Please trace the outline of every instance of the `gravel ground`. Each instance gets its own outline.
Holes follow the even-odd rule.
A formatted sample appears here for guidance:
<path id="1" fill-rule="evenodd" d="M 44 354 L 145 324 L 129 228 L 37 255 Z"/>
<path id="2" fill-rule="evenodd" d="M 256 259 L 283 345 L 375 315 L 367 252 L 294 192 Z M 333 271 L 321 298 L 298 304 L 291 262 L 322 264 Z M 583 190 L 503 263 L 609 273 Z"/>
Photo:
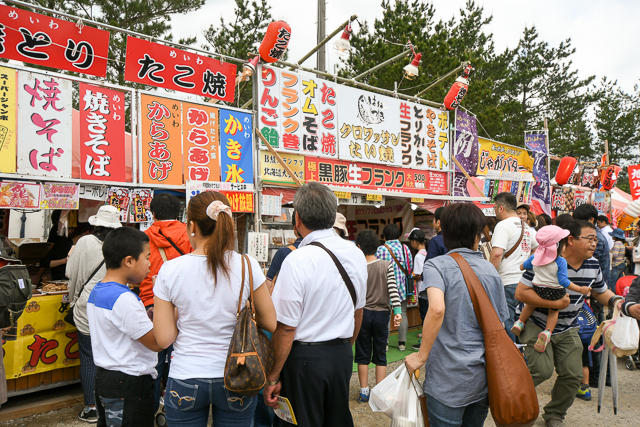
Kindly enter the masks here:
<path id="1" fill-rule="evenodd" d="M 640 371 L 630 371 L 625 368 L 621 359 L 618 363 L 619 389 L 619 402 L 618 415 L 614 417 L 611 401 L 611 388 L 606 388 L 602 411 L 599 415 L 596 410 L 597 404 L 597 389 L 592 389 L 593 400 L 588 402 L 577 399 L 569 410 L 565 422 L 568 427 L 575 426 L 588 426 L 605 425 L 609 427 L 618 427 L 639 425 L 640 413 Z M 65 426 L 86 427 L 87 424 L 78 420 L 77 415 L 81 408 L 78 406 L 2 423 L 0 425 L 23 426 L 53 426 L 60 427 Z M 354 372 L 351 380 L 350 405 L 356 427 L 390 426 L 390 420 L 386 415 L 372 412 L 368 405 L 357 402 L 359 387 L 357 376 Z M 541 409 L 550 399 L 550 394 L 555 378 L 541 384 L 537 389 Z M 370 369 L 370 386 L 374 385 L 374 371 Z M 493 427 L 494 424 L 490 416 L 484 426 Z M 388 367 L 390 372 L 402 362 L 395 362 Z M 541 416 L 534 426 L 544 426 Z"/>

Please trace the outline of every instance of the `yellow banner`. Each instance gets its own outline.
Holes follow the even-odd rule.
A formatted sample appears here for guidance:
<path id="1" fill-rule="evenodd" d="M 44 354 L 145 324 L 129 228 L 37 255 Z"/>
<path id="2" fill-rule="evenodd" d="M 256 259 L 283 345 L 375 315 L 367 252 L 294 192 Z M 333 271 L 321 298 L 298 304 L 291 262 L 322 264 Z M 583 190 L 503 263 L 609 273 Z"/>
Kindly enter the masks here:
<path id="1" fill-rule="evenodd" d="M 0 173 L 16 173 L 16 101 L 17 95 L 16 88 L 16 79 L 17 73 L 15 70 L 4 67 L 0 67 Z"/>
<path id="2" fill-rule="evenodd" d="M 366 196 L 366 200 L 369 201 L 382 201 L 382 195 L 380 194 L 367 194 Z"/>
<path id="3" fill-rule="evenodd" d="M 260 177 L 264 182 L 285 185 L 296 185 L 293 180 L 279 162 L 277 161 L 275 156 L 265 150 L 259 151 L 259 163 Z M 283 160 L 291 170 L 300 180 L 304 182 L 304 167 L 305 161 L 303 155 L 293 154 L 278 153 Z"/>
<path id="4" fill-rule="evenodd" d="M 516 172 L 532 172 L 533 166 L 533 159 L 524 148 L 515 147 L 479 137 L 479 152 L 477 175 L 486 175 L 490 171 L 518 173 Z"/>
<path id="5" fill-rule="evenodd" d="M 351 199 L 351 192 L 339 191 L 334 191 L 335 194 L 338 199 L 342 199 L 349 200 Z"/>
<path id="6" fill-rule="evenodd" d="M 72 366 L 79 365 L 79 352 L 76 328 L 63 320 L 65 314 L 58 311 L 63 299 L 63 295 L 58 295 L 43 295 L 35 296 L 27 302 L 24 312 L 18 320 L 16 328 L 9 331 L 5 337 L 6 341 L 3 347 L 5 352 L 4 361 L 7 379 L 29 375 Z"/>

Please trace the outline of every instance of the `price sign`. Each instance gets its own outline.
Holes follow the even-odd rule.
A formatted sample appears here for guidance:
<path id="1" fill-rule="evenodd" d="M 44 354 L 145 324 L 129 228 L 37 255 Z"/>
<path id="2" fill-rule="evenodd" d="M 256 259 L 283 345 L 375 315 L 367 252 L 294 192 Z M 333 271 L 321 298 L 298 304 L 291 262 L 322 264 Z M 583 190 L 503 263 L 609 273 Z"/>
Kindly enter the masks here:
<path id="1" fill-rule="evenodd" d="M 379 194 L 367 194 L 366 196 L 366 200 L 369 201 L 382 201 L 382 198 L 383 196 Z"/>
<path id="2" fill-rule="evenodd" d="M 422 203 L 424 202 L 424 198 L 411 198 L 411 203 Z"/>
<path id="3" fill-rule="evenodd" d="M 351 194 L 350 192 L 340 191 L 334 191 L 335 194 L 338 199 L 343 199 L 350 200 L 351 198 Z"/>

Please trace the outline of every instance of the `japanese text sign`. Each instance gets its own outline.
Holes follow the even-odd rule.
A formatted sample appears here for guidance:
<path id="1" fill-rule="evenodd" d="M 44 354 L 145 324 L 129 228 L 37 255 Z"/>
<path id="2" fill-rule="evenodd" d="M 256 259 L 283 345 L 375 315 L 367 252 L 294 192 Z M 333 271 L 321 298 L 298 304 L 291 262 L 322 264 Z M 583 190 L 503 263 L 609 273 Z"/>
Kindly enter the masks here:
<path id="1" fill-rule="evenodd" d="M 477 170 L 479 142 L 478 144 L 477 120 L 475 116 L 466 112 L 459 108 L 455 110 L 455 140 L 453 146 L 453 155 L 458 164 L 465 170 L 463 172 L 456 163 L 455 167 L 453 196 L 469 196 L 467 185 L 468 181 L 464 172 L 473 177 Z"/>
<path id="2" fill-rule="evenodd" d="M 269 249 L 268 247 L 269 243 L 269 233 L 248 232 L 248 248 L 247 253 L 258 261 L 261 262 L 267 262 Z"/>
<path id="3" fill-rule="evenodd" d="M 250 192 L 229 192 L 223 191 L 222 193 L 226 196 L 229 201 L 231 209 L 235 213 L 254 213 L 254 193 Z"/>
<path id="4" fill-rule="evenodd" d="M 611 210 L 611 195 L 609 191 L 597 191 L 593 193 L 593 204 L 598 211 L 600 215 L 608 215 Z"/>
<path id="5" fill-rule="evenodd" d="M 0 173 L 16 173 L 16 116 L 17 112 L 16 99 L 17 72 L 11 68 L 0 67 Z"/>
<path id="6" fill-rule="evenodd" d="M 51 17 L 4 5 L 0 5 L 0 57 L 16 60 L 48 67 L 103 77 L 106 75 L 107 61 L 109 46 L 109 32 L 95 28 Z"/>
<path id="7" fill-rule="evenodd" d="M 224 182 L 241 183 L 253 183 L 253 146 L 252 133 L 253 131 L 251 114 L 232 110 L 220 109 L 220 139 L 222 179 Z"/>
<path id="8" fill-rule="evenodd" d="M 143 94 L 140 98 L 141 122 L 141 151 L 142 165 L 141 174 L 143 183 L 150 184 L 183 185 L 183 166 L 181 136 L 181 102 L 164 98 Z"/>
<path id="9" fill-rule="evenodd" d="M 448 131 L 448 112 L 434 109 L 423 105 L 400 101 L 399 107 L 400 111 L 400 141 L 402 165 L 422 169 L 446 171 L 450 170 L 450 149 Z"/>
<path id="10" fill-rule="evenodd" d="M 125 80 L 138 83 L 189 93 L 230 102 L 234 100 L 235 91 L 236 65 L 231 63 L 225 63 L 209 57 L 128 36 L 127 41 L 125 72 Z"/>
<path id="11" fill-rule="evenodd" d="M 448 194 L 448 185 L 447 174 L 443 172 L 428 171 L 389 166 L 385 166 L 317 158 L 306 157 L 305 162 L 305 181 L 316 181 L 346 191 L 379 191 L 386 194 L 410 193 L 417 194 Z"/>
<path id="12" fill-rule="evenodd" d="M 519 173 L 532 172 L 533 168 L 533 158 L 523 149 L 483 138 L 479 138 L 479 147 L 477 173 L 479 175 L 487 175 L 491 170 L 499 174 L 504 172 L 513 173 Z"/>
<path id="13" fill-rule="evenodd" d="M 72 169 L 72 85 L 70 80 L 33 73 L 20 71 L 18 75 L 18 127 L 20 131 L 18 135 L 17 160 L 18 172 L 25 175 L 44 176 L 71 177 Z"/>
<path id="14" fill-rule="evenodd" d="M 627 169 L 629 180 L 630 188 L 630 192 L 633 199 L 634 200 L 640 199 L 640 165 L 635 165 L 631 166 L 628 166 Z"/>
<path id="15" fill-rule="evenodd" d="M 17 378 L 72 366 L 76 366 L 80 364 L 77 331 L 75 327 L 64 321 L 65 312 L 60 312 L 59 308 L 68 295 L 55 294 L 35 296 L 26 302 L 26 306 L 16 325 L 15 339 L 10 339 L 3 345 L 5 353 L 4 360 L 7 378 Z"/>
<path id="16" fill-rule="evenodd" d="M 79 208 L 79 184 L 61 183 L 45 183 L 41 185 L 40 206 L 41 209 L 51 209 L 74 210 Z"/>
<path id="17" fill-rule="evenodd" d="M 279 69 L 274 67 L 263 66 L 259 68 L 258 93 L 258 127 L 269 143 L 275 148 L 294 153 L 302 153 L 317 156 L 337 158 L 337 116 L 336 83 L 317 78 L 313 74 Z"/>
<path id="18" fill-rule="evenodd" d="M 134 188 L 129 191 L 130 201 L 129 200 L 130 212 L 130 217 L 129 215 L 130 222 L 139 223 L 153 220 L 152 219 L 152 215 L 150 209 L 150 205 L 153 198 L 154 191 L 151 189 Z"/>
<path id="19" fill-rule="evenodd" d="M 212 107 L 187 103 L 182 104 L 182 123 L 183 143 L 184 173 L 185 179 L 193 181 L 220 181 L 219 126 L 219 109 Z"/>
<path id="20" fill-rule="evenodd" d="M 260 179 L 264 182 L 283 185 L 297 185 L 288 173 L 270 152 L 261 150 L 259 156 L 259 161 Z M 299 180 L 304 181 L 305 175 L 305 159 L 303 155 L 287 154 L 280 153 L 280 156 Z"/>
<path id="21" fill-rule="evenodd" d="M 547 154 L 546 139 L 546 133 L 543 131 L 530 131 L 525 133 L 525 147 L 535 152 L 539 152 Z"/>
<path id="22" fill-rule="evenodd" d="M 110 187 L 107 193 L 106 204 L 118 208 L 120 215 L 119 221 L 123 223 L 128 222 L 129 207 L 130 201 L 130 191 L 128 188 L 120 187 Z"/>
<path id="23" fill-rule="evenodd" d="M 81 142 L 80 146 L 81 176 L 84 179 L 112 181 L 125 181 L 125 96 L 123 92 L 83 83 L 79 83 L 80 119 L 80 134 Z"/>
<path id="24" fill-rule="evenodd" d="M 0 208 L 15 208 L 38 209 L 40 206 L 39 202 L 40 198 L 40 184 L 25 182 L 5 181 L 0 183 Z"/>

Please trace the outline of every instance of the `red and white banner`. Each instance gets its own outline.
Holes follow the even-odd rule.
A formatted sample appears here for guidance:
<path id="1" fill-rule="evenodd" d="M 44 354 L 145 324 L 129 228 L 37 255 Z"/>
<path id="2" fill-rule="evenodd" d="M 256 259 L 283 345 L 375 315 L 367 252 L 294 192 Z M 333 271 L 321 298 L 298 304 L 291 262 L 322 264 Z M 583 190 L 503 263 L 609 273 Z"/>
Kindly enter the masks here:
<path id="1" fill-rule="evenodd" d="M 80 129 L 81 175 L 82 179 L 100 180 L 121 182 L 126 180 L 125 169 L 125 94 L 119 91 L 79 82 L 80 120 Z"/>
<path id="2" fill-rule="evenodd" d="M 628 177 L 629 175 L 630 192 L 633 199 L 634 200 L 640 199 L 640 165 L 627 166 Z"/>
<path id="3" fill-rule="evenodd" d="M 17 164 L 19 173 L 34 176 L 53 176 L 70 178 L 72 174 L 72 81 L 40 74 L 19 71 L 18 76 L 18 125 Z"/>
<path id="4" fill-rule="evenodd" d="M 99 29 L 51 17 L 4 5 L 0 5 L 0 57 L 17 60 L 56 69 L 60 69 L 102 77 L 106 75 L 110 32 Z"/>
<path id="5" fill-rule="evenodd" d="M 198 95 L 230 102 L 234 101 L 236 72 L 236 64 L 222 62 L 210 57 L 198 55 L 194 53 L 128 36 L 127 41 L 125 71 L 125 80 L 129 81 Z"/>

